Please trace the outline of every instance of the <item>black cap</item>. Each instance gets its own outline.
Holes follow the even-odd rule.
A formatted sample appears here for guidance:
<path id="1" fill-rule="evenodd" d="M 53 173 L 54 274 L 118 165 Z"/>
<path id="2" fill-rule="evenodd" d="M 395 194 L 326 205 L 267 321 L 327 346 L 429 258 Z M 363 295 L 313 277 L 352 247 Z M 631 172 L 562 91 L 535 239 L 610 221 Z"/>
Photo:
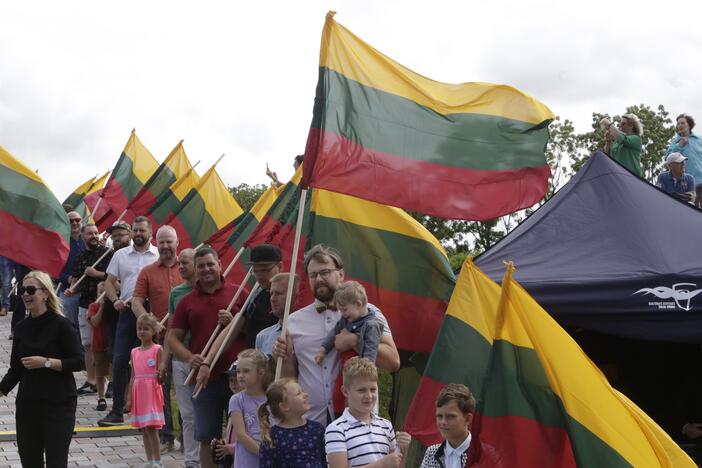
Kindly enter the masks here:
<path id="1" fill-rule="evenodd" d="M 272 264 L 282 262 L 282 256 L 280 248 L 278 246 L 270 244 L 261 244 L 254 247 L 251 251 L 249 264 Z"/>

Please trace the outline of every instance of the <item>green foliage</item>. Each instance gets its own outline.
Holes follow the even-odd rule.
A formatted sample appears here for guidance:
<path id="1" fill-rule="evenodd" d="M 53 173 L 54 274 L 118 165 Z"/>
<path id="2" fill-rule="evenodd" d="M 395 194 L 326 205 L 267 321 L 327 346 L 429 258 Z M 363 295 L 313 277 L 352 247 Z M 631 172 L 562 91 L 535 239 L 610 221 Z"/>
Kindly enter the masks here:
<path id="1" fill-rule="evenodd" d="M 245 212 L 251 209 L 251 208 L 260 197 L 268 188 L 265 184 L 258 184 L 250 185 L 243 183 L 237 186 L 228 188 L 230 192 L 237 202 Z"/>

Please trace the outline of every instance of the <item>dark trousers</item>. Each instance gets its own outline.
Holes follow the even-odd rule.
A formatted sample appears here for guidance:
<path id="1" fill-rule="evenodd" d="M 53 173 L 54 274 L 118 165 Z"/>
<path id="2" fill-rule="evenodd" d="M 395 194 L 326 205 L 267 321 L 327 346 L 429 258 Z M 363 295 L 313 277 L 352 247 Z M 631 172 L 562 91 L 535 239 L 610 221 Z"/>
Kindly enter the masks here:
<path id="1" fill-rule="evenodd" d="M 16 401 L 16 430 L 18 451 L 23 468 L 44 468 L 44 453 L 46 457 L 46 467 L 67 467 L 68 454 L 75 424 L 76 397 L 60 401 L 32 401 L 26 402 Z"/>
<path id="2" fill-rule="evenodd" d="M 168 378 L 162 383 L 162 387 L 164 398 L 164 426 L 159 430 L 159 435 L 161 443 L 174 441 L 174 430 L 171 406 L 171 397 L 170 395 L 172 371 L 169 364 L 169 368 L 167 374 Z"/>
<path id="3" fill-rule="evenodd" d="M 113 365 L 113 405 L 112 412 L 119 415 L 123 414 L 126 393 L 129 382 L 130 374 L 129 362 L 131 357 L 131 350 L 137 345 L 136 328 L 136 319 L 131 309 L 129 308 L 119 313 L 115 335 L 112 365 Z"/>

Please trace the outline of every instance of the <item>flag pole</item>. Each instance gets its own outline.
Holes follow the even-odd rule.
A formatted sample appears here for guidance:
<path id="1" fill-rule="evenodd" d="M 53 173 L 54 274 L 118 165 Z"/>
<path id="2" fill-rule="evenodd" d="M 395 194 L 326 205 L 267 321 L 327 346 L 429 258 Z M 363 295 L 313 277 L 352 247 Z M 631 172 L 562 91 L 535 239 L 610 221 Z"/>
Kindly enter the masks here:
<path id="1" fill-rule="evenodd" d="M 239 287 L 229 304 L 226 310 L 229 312 L 232 308 L 242 292 L 244 288 L 246 283 L 251 276 L 253 267 L 251 267 L 247 273 L 244 279 L 239 286 Z M 214 330 L 204 348 L 201 354 L 206 356 L 210 350 L 212 344 L 219 333 L 221 329 L 221 325 L 218 323 Z M 197 369 L 193 368 L 188 375 L 184 381 L 184 385 L 187 385 L 194 376 Z"/>
<path id="2" fill-rule="evenodd" d="M 285 338 L 287 335 L 288 318 L 292 304 L 292 295 L 295 277 L 295 273 L 297 262 L 300 239 L 305 207 L 307 188 L 301 190 L 295 234 L 294 241 L 293 250 L 291 259 L 290 272 L 287 289 L 285 308 L 282 325 L 281 337 Z M 275 380 L 277 380 L 281 377 L 282 369 L 282 357 L 278 357 L 276 365 Z"/>
<path id="3" fill-rule="evenodd" d="M 74 288 L 86 278 L 87 274 L 87 273 L 84 272 L 82 276 L 67 290 L 67 292 L 72 293 L 74 292 Z M 108 253 L 112 251 L 112 248 L 108 248 L 94 263 L 91 267 L 94 268 L 96 267 L 98 263 L 104 259 Z"/>
<path id="4" fill-rule="evenodd" d="M 227 267 L 222 275 L 226 278 L 231 271 L 234 266 L 243 253 L 245 249 L 246 248 L 242 246 L 237 253 L 234 258 Z"/>
<path id="5" fill-rule="evenodd" d="M 253 288 L 240 310 L 233 319 L 227 326 L 223 332 L 225 335 L 220 347 L 217 351 L 213 358 L 209 361 L 205 359 L 208 363 L 211 370 L 215 365 L 226 347 L 227 342 L 231 339 L 234 330 L 244 315 L 245 310 L 255 296 L 255 293 L 259 286 L 256 282 Z M 197 397 L 202 389 L 202 384 L 197 383 L 193 393 L 193 398 L 197 398 Z M 227 310 L 229 312 L 234 303 L 233 300 Z"/>

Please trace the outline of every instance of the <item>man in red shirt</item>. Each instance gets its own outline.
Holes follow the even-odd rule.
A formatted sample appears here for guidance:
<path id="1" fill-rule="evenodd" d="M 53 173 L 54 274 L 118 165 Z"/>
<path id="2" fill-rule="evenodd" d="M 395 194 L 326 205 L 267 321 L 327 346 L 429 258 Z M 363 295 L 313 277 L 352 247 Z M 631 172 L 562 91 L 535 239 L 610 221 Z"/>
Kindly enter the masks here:
<path id="1" fill-rule="evenodd" d="M 207 342 L 218 324 L 223 328 L 233 319 L 233 313 L 238 312 L 247 294 L 243 293 L 231 312 L 225 311 L 239 286 L 232 284 L 226 284 L 221 273 L 221 265 L 217 254 L 212 248 L 204 247 L 196 251 L 194 261 L 198 280 L 193 290 L 182 298 L 178 304 L 171 322 L 167 345 L 178 358 L 189 363 L 192 368 L 199 368 L 205 358 L 202 352 Z M 200 442 L 200 458 L 202 468 L 213 467 L 210 441 L 221 437 L 223 422 L 223 416 L 226 412 L 230 395 L 226 371 L 239 352 L 245 348 L 244 338 L 240 337 L 227 349 L 223 352 L 216 364 L 211 370 L 208 384 L 193 401 L 195 412 L 195 439 Z M 191 336 L 187 348 L 183 343 L 187 333 Z"/>
<path id="2" fill-rule="evenodd" d="M 136 317 L 149 312 L 156 316 L 159 321 L 168 314 L 168 300 L 171 290 L 182 282 L 177 263 L 177 251 L 178 241 L 177 234 L 174 228 L 168 225 L 162 225 L 156 233 L 156 241 L 159 257 L 157 261 L 143 268 L 138 275 L 132 299 L 132 309 Z M 174 434 L 173 423 L 170 405 L 170 372 L 161 377 L 164 396 L 164 411 L 165 425 L 159 432 L 161 447 L 161 453 L 166 453 L 174 449 Z M 166 369 L 170 369 L 170 359 L 171 353 L 166 345 L 163 351 L 163 359 L 167 364 Z M 159 337 L 159 342 L 163 341 L 163 332 Z M 148 299 L 148 312 L 145 304 Z"/>

